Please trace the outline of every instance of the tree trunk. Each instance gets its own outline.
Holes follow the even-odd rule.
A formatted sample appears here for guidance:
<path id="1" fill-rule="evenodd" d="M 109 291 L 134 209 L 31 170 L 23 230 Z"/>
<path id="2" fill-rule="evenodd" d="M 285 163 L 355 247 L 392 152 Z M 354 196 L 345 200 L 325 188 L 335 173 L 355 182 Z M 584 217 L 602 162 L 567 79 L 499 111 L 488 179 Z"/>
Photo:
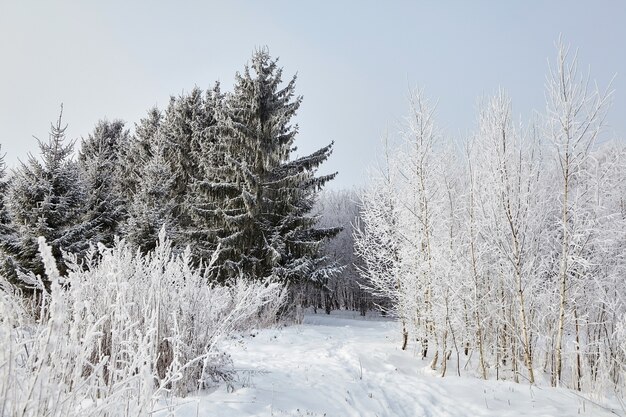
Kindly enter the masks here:
<path id="1" fill-rule="evenodd" d="M 563 237 L 562 238 L 561 258 L 559 275 L 560 281 L 560 298 L 559 309 L 558 328 L 555 352 L 556 353 L 554 374 L 552 379 L 554 387 L 560 384 L 562 375 L 562 343 L 564 331 L 565 321 L 566 298 L 569 249 L 569 233 L 567 225 L 568 220 L 569 166 L 569 155 L 566 153 L 564 164 L 564 188 L 562 214 Z"/>
<path id="2" fill-rule="evenodd" d="M 576 390 L 581 391 L 582 367 L 581 361 L 580 346 L 579 323 L 577 311 L 575 307 L 574 312 L 575 325 L 576 339 L 576 350 L 577 354 L 576 361 Z"/>

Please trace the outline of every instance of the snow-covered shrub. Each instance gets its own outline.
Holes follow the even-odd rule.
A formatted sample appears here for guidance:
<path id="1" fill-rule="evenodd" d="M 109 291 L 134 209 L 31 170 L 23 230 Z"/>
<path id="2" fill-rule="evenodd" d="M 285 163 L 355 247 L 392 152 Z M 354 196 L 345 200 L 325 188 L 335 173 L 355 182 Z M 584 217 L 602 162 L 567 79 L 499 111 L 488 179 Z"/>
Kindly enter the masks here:
<path id="1" fill-rule="evenodd" d="M 40 277 L 29 276 L 31 283 L 39 283 L 41 294 L 37 318 L 29 314 L 26 303 L 3 278 L 0 288 L 0 416 L 131 416 L 148 415 L 158 400 L 169 394 L 184 395 L 229 376 L 228 355 L 219 350 L 218 343 L 233 332 L 256 326 L 263 315 L 275 314 L 284 296 L 283 286 L 273 281 L 249 281 L 242 277 L 227 285 L 211 285 L 190 264 L 190 251 L 178 256 L 172 255 L 170 244 L 162 230 L 156 249 L 143 257 L 121 240 L 111 249 L 101 246 L 90 251 L 82 265 L 70 257 L 67 277 L 60 277 L 49 248 L 42 239 L 40 249 L 51 285 L 50 292 L 45 291 Z"/>

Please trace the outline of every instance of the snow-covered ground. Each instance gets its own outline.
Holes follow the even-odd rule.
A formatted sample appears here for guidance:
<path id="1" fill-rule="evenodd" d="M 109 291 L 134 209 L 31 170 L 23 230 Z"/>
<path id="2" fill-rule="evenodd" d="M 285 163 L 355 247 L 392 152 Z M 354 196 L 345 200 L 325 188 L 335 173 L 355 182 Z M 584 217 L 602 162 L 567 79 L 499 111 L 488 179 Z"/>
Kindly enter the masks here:
<path id="1" fill-rule="evenodd" d="M 239 371 L 237 381 L 230 387 L 224 386 L 202 396 L 184 399 L 185 404 L 177 408 L 175 415 L 183 417 L 202 416 L 226 417 L 239 416 L 466 416 L 590 416 L 594 417 L 624 415 L 621 410 L 611 411 L 577 395 L 573 391 L 499 381 L 486 381 L 470 378 L 460 378 L 452 375 L 442 378 L 429 372 L 426 362 L 415 357 L 412 352 L 399 350 L 398 323 L 387 320 L 360 320 L 357 314 L 345 313 L 341 315 L 307 315 L 302 325 L 259 331 L 231 343 L 229 350 Z M 155 414 L 160 417 L 167 415 L 166 411 Z"/>

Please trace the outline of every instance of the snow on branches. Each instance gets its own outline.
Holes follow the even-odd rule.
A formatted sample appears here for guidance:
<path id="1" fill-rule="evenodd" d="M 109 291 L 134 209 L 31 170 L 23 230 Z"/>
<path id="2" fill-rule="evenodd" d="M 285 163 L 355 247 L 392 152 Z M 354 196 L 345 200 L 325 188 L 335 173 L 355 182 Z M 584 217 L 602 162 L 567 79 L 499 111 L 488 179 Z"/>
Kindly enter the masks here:
<path id="1" fill-rule="evenodd" d="M 371 290 L 393 301 L 390 311 L 404 323 L 402 347 L 406 347 L 407 339 L 418 341 L 423 357 L 431 357 L 431 367 L 446 373 L 448 360 L 454 355 L 459 375 L 463 360 L 481 377 L 545 383 L 585 390 L 626 389 L 623 318 L 626 311 L 626 287 L 624 282 L 626 225 L 624 204 L 626 155 L 623 146 L 597 143 L 612 93 L 589 88 L 587 78 L 578 75 L 575 55 L 571 60 L 566 47 L 559 44 L 558 61 L 548 77 L 547 114 L 526 127 L 513 122 L 511 100 L 502 92 L 481 104 L 477 132 L 457 149 L 444 143 L 433 121 L 433 109 L 420 91 L 413 96 L 408 124 L 403 130 L 401 144 L 385 147 L 386 159 L 361 195 L 361 224 L 354 231 L 356 253 L 362 261 L 361 272 Z"/>

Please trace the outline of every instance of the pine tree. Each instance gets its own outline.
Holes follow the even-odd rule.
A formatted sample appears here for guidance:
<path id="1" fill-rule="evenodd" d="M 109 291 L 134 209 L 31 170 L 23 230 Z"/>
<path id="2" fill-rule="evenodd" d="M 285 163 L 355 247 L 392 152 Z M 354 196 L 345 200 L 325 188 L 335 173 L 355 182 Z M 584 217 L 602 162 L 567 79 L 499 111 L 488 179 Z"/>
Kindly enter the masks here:
<path id="1" fill-rule="evenodd" d="M 28 163 L 24 163 L 17 169 L 7 192 L 7 207 L 10 219 L 17 237 L 10 254 L 19 269 L 44 276 L 44 268 L 37 251 L 37 238 L 42 235 L 51 247 L 60 267 L 60 272 L 64 273 L 64 265 L 61 261 L 63 251 L 81 253 L 85 248 L 87 226 L 82 223 L 82 208 L 84 200 L 84 188 L 79 176 L 78 166 L 71 158 L 74 142 L 65 143 L 65 131 L 67 126 L 62 126 L 62 109 L 56 124 L 52 125 L 48 142 L 39 141 L 42 161 L 29 154 Z"/>
<path id="2" fill-rule="evenodd" d="M 220 244 L 220 268 L 215 275 L 221 279 L 242 273 L 255 277 L 277 276 L 287 282 L 307 278 L 322 280 L 327 271 L 320 267 L 322 262 L 318 254 L 322 241 L 337 234 L 338 229 L 315 229 L 317 217 L 310 214 L 317 192 L 337 174 L 315 177 L 317 167 L 328 158 L 332 149 L 331 144 L 306 157 L 292 159 L 293 147 L 298 128 L 290 123 L 300 105 L 302 97 L 295 97 L 295 76 L 286 86 L 282 86 L 282 69 L 277 66 L 277 60 L 271 58 L 267 50 L 255 51 L 250 67 L 246 67 L 243 74 L 237 74 L 233 93 L 227 95 L 217 115 L 218 127 L 217 159 L 223 158 L 224 165 L 215 167 L 214 182 L 205 188 L 216 197 L 214 224 L 218 226 L 215 242 Z"/>
<path id="3" fill-rule="evenodd" d="M 120 179 L 118 173 L 120 166 L 120 152 L 122 148 L 128 141 L 128 132 L 124 130 L 124 123 L 120 121 L 111 122 L 105 120 L 98 122 L 93 132 L 87 138 L 82 140 L 81 148 L 78 159 L 81 174 L 86 186 L 86 196 L 84 222 L 90 226 L 90 237 L 93 242 L 100 242 L 108 246 L 113 244 L 115 235 L 119 233 L 119 227 L 125 213 L 125 203 L 117 188 L 116 183 Z"/>

